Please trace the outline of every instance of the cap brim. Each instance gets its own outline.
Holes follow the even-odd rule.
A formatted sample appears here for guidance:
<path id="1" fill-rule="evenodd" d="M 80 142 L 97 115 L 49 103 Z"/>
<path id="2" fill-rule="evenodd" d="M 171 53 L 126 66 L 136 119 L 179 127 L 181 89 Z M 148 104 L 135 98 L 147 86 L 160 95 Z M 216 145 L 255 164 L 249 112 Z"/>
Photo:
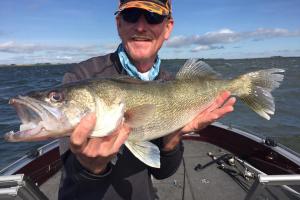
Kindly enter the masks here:
<path id="1" fill-rule="evenodd" d="M 125 9 L 132 8 L 138 8 L 142 9 L 159 14 L 160 15 L 169 15 L 170 11 L 166 8 L 162 6 L 152 2 L 138 1 L 131 1 L 129 2 L 124 4 L 120 6 L 119 11 L 119 12 Z"/>

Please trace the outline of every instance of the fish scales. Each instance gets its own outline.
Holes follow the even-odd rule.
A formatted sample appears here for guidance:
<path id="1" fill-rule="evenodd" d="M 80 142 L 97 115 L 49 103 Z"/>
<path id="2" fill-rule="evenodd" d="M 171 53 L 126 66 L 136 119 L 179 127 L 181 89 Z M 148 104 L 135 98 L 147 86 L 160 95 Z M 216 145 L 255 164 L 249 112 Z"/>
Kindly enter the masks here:
<path id="1" fill-rule="evenodd" d="M 155 105 L 155 111 L 150 121 L 142 127 L 134 128 L 129 138 L 133 140 L 149 140 L 166 135 L 178 129 L 192 119 L 202 110 L 213 101 L 220 92 L 226 88 L 223 80 L 218 80 L 202 79 L 200 80 L 177 80 L 158 83 L 148 82 L 143 82 L 138 84 L 129 82 L 122 82 L 110 80 L 105 83 L 104 84 L 102 79 L 100 83 L 95 82 L 92 86 L 97 88 L 95 91 L 99 98 L 109 99 L 111 103 L 116 98 L 124 98 L 125 100 L 126 109 L 130 109 L 138 105 L 149 104 Z M 211 86 L 215 84 L 215 88 Z"/>

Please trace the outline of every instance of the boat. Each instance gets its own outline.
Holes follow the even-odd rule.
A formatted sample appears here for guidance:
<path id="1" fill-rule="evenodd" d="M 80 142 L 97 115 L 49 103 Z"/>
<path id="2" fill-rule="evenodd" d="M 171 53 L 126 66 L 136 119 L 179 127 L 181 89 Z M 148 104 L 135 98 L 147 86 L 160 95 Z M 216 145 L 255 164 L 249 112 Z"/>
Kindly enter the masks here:
<path id="1" fill-rule="evenodd" d="M 296 152 L 278 143 L 274 139 L 267 137 L 262 137 L 257 135 L 231 126 L 216 122 L 201 131 L 188 134 L 183 137 L 184 145 L 184 155 L 181 165 L 176 173 L 167 179 L 161 180 L 157 180 L 153 179 L 153 183 L 156 190 L 156 199 L 171 200 L 225 199 L 236 200 L 244 199 L 248 200 L 259 199 L 300 199 L 300 155 Z M 54 140 L 49 143 L 35 150 L 28 153 L 13 163 L 4 168 L 0 172 L 0 199 L 22 199 L 26 200 L 39 199 L 57 199 L 57 195 L 60 181 L 60 171 L 62 164 L 59 154 L 58 140 Z"/>

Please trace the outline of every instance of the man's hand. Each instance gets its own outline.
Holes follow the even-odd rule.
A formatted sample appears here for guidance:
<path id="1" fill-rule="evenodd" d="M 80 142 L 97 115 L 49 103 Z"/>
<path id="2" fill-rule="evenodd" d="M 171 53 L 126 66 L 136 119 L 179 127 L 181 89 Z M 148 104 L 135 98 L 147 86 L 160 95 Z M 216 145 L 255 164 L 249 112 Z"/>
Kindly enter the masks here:
<path id="1" fill-rule="evenodd" d="M 84 117 L 80 122 L 71 135 L 70 140 L 70 147 L 71 151 L 75 154 L 77 159 L 81 165 L 94 174 L 98 174 L 105 171 L 107 165 L 116 154 L 118 153 L 121 146 L 127 139 L 130 131 L 130 128 L 125 125 L 120 125 L 115 132 L 106 137 L 96 138 L 89 138 L 89 137 L 95 126 L 96 122 L 96 116 L 93 112 Z"/>
<path id="2" fill-rule="evenodd" d="M 226 91 L 225 91 L 214 101 L 212 105 L 211 105 L 206 109 L 200 113 L 189 123 L 179 131 L 177 131 L 171 134 L 164 137 L 164 149 L 165 151 L 169 151 L 173 149 L 179 142 L 181 139 L 182 135 L 194 131 L 198 131 L 204 128 L 208 125 L 219 119 L 228 113 L 232 112 L 234 109 L 233 107 L 236 101 L 237 100 L 233 97 L 229 98 L 230 96 L 230 92 Z"/>

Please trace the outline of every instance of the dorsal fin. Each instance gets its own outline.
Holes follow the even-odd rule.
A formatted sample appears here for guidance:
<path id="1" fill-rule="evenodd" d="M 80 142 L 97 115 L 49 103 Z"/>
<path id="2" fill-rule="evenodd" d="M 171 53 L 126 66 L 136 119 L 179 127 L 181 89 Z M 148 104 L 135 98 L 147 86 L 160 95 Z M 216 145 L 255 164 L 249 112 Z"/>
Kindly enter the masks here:
<path id="1" fill-rule="evenodd" d="M 220 77 L 220 74 L 216 72 L 206 63 L 200 60 L 194 59 L 188 59 L 178 72 L 176 75 L 176 79 L 189 79 L 202 77 L 211 78 L 216 78 Z"/>

